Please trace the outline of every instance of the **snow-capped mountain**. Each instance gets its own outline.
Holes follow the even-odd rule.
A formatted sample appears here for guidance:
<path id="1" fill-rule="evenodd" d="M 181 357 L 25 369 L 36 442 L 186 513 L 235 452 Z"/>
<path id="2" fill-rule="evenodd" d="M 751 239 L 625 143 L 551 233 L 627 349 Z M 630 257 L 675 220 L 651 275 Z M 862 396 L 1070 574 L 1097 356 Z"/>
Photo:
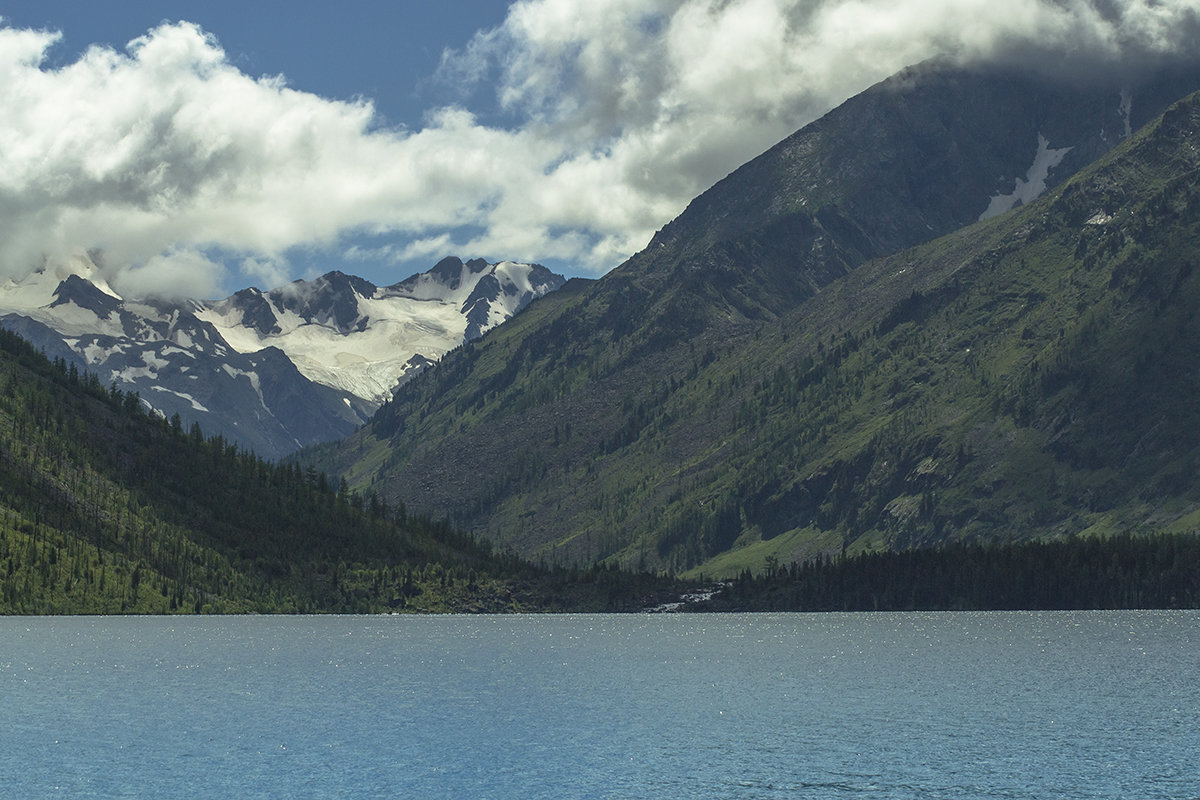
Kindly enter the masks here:
<path id="1" fill-rule="evenodd" d="M 312 281 L 297 281 L 267 293 L 250 288 L 196 311 L 199 318 L 212 324 L 235 350 L 248 354 L 272 345 L 282 350 L 308 379 L 353 394 L 376 405 L 385 401 L 400 381 L 407 379 L 458 345 L 474 339 L 514 315 L 529 302 L 561 286 L 566 279 L 541 266 L 504 261 L 493 265 L 481 259 L 465 262 L 449 256 L 430 270 L 382 289 L 365 280 L 334 271 Z"/>
<path id="2" fill-rule="evenodd" d="M 199 423 L 207 434 L 218 434 L 273 459 L 305 446 L 342 437 L 364 422 L 401 379 L 429 366 L 447 351 L 499 324 L 533 299 L 559 287 L 565 280 L 538 265 L 445 259 L 429 271 L 382 290 L 364 280 L 337 272 L 263 293 L 250 287 L 216 303 L 123 299 L 103 281 L 94 265 L 82 258 L 66 267 L 44 269 L 23 279 L 0 283 L 0 324 L 24 336 L 53 358 L 61 358 L 126 391 L 137 391 L 148 407 L 168 417 L 178 414 L 186 424 Z"/>

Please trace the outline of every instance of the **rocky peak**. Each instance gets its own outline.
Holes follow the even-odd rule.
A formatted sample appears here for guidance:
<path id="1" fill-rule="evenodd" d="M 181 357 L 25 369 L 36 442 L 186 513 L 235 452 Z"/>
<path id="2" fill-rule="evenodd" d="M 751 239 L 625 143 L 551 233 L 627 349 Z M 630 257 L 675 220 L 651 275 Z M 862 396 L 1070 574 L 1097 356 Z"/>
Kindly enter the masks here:
<path id="1" fill-rule="evenodd" d="M 276 318 L 275 311 L 259 289 L 253 288 L 248 288 L 236 292 L 226 303 L 241 310 L 242 314 L 242 325 L 251 328 L 263 336 L 280 333 L 281 329 Z"/>
<path id="2" fill-rule="evenodd" d="M 331 271 L 310 282 L 298 280 L 287 286 L 269 293 L 270 299 L 280 308 L 292 311 L 307 321 L 330 325 L 343 332 L 364 330 L 369 323 L 368 318 L 362 315 L 359 305 L 360 299 L 367 299 L 376 295 L 377 287 L 369 281 L 337 271 Z"/>
<path id="3" fill-rule="evenodd" d="M 87 280 L 72 273 L 58 285 L 54 292 L 54 300 L 50 305 L 51 309 L 70 304 L 91 311 L 101 319 L 107 319 L 113 313 L 119 310 L 121 306 L 120 300 L 106 293 Z"/>
<path id="4" fill-rule="evenodd" d="M 464 263 L 461 259 L 452 256 L 444 258 L 425 274 L 452 290 L 456 290 L 460 286 Z M 409 281 L 419 278 L 418 274 L 409 279 Z M 486 267 L 486 261 L 483 266 Z"/>

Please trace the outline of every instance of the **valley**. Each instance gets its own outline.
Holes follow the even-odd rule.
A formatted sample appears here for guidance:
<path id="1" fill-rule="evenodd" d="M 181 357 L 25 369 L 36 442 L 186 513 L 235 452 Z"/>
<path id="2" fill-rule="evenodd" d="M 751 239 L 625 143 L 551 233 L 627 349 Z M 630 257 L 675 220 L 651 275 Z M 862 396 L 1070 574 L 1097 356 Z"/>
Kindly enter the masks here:
<path id="1" fill-rule="evenodd" d="M 638 610 L 671 606 L 715 580 L 731 581 L 740 600 L 706 595 L 706 608 L 1007 607 L 1004 593 L 972 599 L 854 580 L 859 600 L 804 594 L 804 581 L 840 585 L 861 568 L 882 575 L 914 553 L 948 554 L 943 574 L 982 559 L 1030 579 L 1041 545 L 1059 543 L 1071 557 L 1123 559 L 1088 542 L 1134 542 L 1129 561 L 1194 560 L 1191 538 L 1200 525 L 1195 371 L 1200 189 L 1200 73 L 1191 67 L 1147 71 L 1134 86 L 1107 80 L 1084 85 L 1016 69 L 966 68 L 936 60 L 912 67 L 856 96 L 714 184 L 627 261 L 598 280 L 568 279 L 536 264 L 447 257 L 429 270 L 385 287 L 337 270 L 265 291 L 249 287 L 219 301 L 121 297 L 105 282 L 99 254 L 0 285 L 0 308 L 10 354 L 5 548 L 8 609 L 26 612 Z M 1108 577 L 1089 603 L 1194 603 L 1187 580 L 1153 594 L 1147 570 Z"/>

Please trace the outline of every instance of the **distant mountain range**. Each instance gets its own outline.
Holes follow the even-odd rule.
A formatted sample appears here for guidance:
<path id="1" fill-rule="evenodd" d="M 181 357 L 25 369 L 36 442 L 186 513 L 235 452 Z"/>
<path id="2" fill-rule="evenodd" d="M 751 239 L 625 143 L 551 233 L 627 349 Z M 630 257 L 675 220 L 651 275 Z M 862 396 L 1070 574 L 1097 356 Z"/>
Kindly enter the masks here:
<path id="1" fill-rule="evenodd" d="M 695 200 L 641 252 L 598 282 L 568 284 L 485 339 L 450 354 L 434 369 L 407 384 L 352 438 L 304 452 L 303 458 L 350 481 L 443 515 L 520 553 L 568 563 L 596 561 L 721 574 L 846 550 L 907 547 L 950 540 L 1035 537 L 1194 525 L 1200 517 L 1200 490 L 1190 478 L 1200 460 L 1200 413 L 1192 402 L 1200 333 L 1191 310 L 1200 299 L 1197 169 L 1200 165 L 1200 101 L 1193 98 L 1162 112 L 1200 86 L 1200 72 L 1190 66 L 1131 80 L 1062 81 L 1017 70 L 965 69 L 934 63 L 911 68 L 859 95 L 739 169 Z"/>
<path id="2" fill-rule="evenodd" d="M 145 405 L 169 418 L 177 413 L 185 424 L 199 423 L 207 434 L 219 434 L 265 457 L 276 458 L 305 446 L 346 436 L 362 423 L 403 382 L 464 342 L 477 338 L 538 298 L 562 285 L 564 278 L 539 265 L 446 258 L 430 270 L 383 289 L 338 271 L 264 292 L 250 287 L 216 303 L 121 298 L 98 277 L 98 270 L 84 258 L 68 269 L 40 271 L 21 280 L 0 284 L 0 325 L 22 335 L 51 356 L 96 374 L 104 384 L 139 393 Z"/>

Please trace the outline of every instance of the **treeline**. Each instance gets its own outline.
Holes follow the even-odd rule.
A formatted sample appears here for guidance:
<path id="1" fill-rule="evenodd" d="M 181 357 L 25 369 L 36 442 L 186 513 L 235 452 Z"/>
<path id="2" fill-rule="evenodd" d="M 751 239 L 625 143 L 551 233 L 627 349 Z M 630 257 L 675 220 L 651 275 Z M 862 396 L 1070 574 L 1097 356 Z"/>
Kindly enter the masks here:
<path id="1" fill-rule="evenodd" d="M 651 577 L 604 571 L 550 571 L 501 553 L 448 525 L 334 484 L 315 469 L 269 462 L 222 438 L 153 414 L 135 393 L 125 393 L 59 361 L 53 364 L 20 337 L 0 330 L 0 613 L 151 613 L 631 610 L 651 602 L 668 583 Z"/>
<path id="2" fill-rule="evenodd" d="M 1179 608 L 1200 608 L 1200 534 L 1123 534 L 1105 538 L 1073 537 L 1053 541 L 994 544 L 949 543 L 934 548 L 837 556 L 783 566 L 770 563 L 760 575 L 745 571 L 700 610 L 802 611 L 1015 610 Z"/>

